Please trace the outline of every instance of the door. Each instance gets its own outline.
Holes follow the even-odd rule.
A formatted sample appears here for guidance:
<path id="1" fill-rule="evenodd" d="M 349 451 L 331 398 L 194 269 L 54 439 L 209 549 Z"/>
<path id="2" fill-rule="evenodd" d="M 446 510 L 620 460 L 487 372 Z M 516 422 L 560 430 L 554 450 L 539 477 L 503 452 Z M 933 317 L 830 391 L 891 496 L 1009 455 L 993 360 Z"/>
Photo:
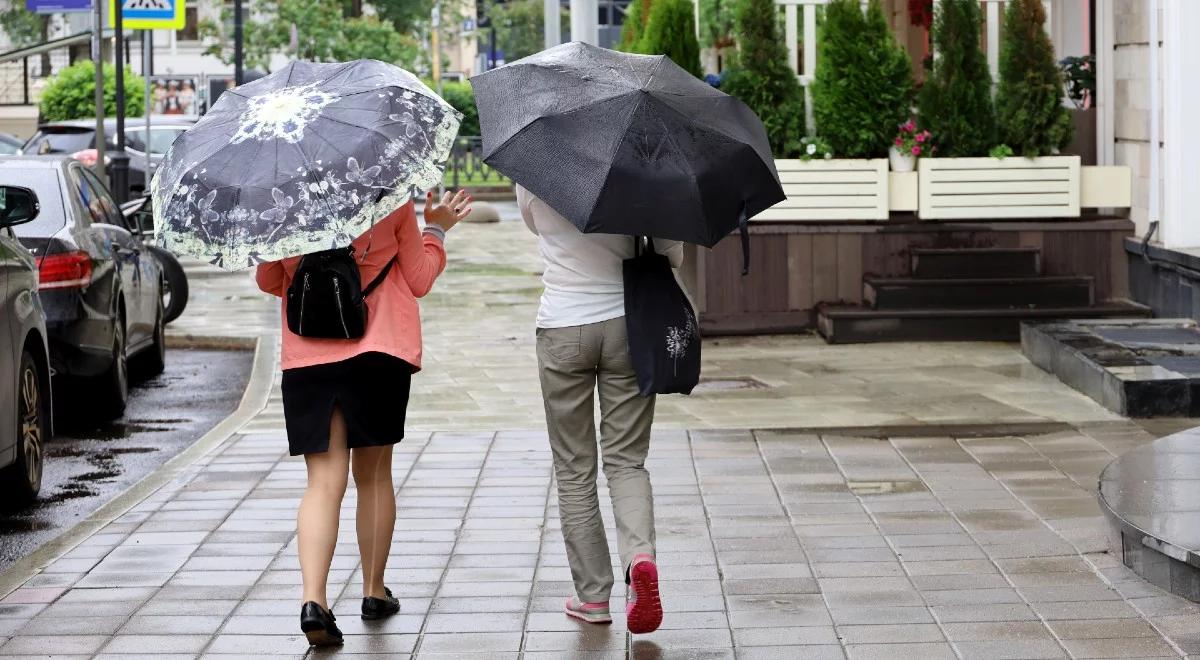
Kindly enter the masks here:
<path id="1" fill-rule="evenodd" d="M 20 323 L 15 312 L 15 288 L 8 283 L 19 279 L 18 269 L 26 267 L 16 251 L 24 249 L 7 228 L 0 228 L 0 467 L 8 465 L 15 457 L 16 439 L 16 387 L 21 347 L 14 345 L 14 327 Z"/>
<path id="2" fill-rule="evenodd" d="M 81 194 L 93 222 L 91 230 L 105 247 L 117 271 L 124 296 L 126 315 L 126 329 L 128 344 L 132 352 L 152 339 L 155 307 L 147 305 L 146 299 L 148 286 L 144 279 L 142 245 L 124 226 L 124 219 L 117 205 L 106 188 L 90 170 L 75 166 L 74 171 L 81 189 Z"/>

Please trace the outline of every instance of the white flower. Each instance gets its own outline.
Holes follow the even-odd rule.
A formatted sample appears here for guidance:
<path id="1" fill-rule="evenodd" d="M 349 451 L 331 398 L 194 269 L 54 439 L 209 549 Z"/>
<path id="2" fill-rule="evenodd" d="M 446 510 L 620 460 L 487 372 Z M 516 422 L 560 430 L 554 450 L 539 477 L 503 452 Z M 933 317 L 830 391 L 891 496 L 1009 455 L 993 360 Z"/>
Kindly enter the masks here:
<path id="1" fill-rule="evenodd" d="M 235 144 L 252 139 L 263 140 L 277 138 L 293 143 L 299 142 L 303 137 L 306 126 L 320 115 L 326 106 L 337 101 L 340 97 L 317 89 L 313 84 L 286 88 L 260 95 L 250 99 L 240 119 L 238 129 L 231 142 Z"/>
<path id="2" fill-rule="evenodd" d="M 826 152 L 824 156 L 825 161 L 826 160 L 832 160 L 833 158 L 833 154 L 829 152 Z"/>
<path id="3" fill-rule="evenodd" d="M 808 155 L 815 155 L 817 148 L 816 144 L 810 143 L 807 147 L 806 151 Z"/>

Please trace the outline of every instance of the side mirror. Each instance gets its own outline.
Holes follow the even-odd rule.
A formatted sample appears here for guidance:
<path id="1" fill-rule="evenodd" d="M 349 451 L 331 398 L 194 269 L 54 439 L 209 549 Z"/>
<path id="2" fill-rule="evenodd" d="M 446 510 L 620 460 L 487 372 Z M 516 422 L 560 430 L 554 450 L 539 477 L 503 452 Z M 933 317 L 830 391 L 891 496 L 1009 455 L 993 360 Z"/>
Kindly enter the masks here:
<path id="1" fill-rule="evenodd" d="M 35 219 L 40 211 L 40 205 L 36 195 L 31 189 L 13 186 L 0 186 L 0 227 L 9 227 L 26 223 Z"/>
<path id="2" fill-rule="evenodd" d="M 121 205 L 121 209 L 127 227 L 132 233 L 148 235 L 153 234 L 154 230 L 153 218 L 150 196 L 145 196 L 140 198 L 132 200 Z"/>

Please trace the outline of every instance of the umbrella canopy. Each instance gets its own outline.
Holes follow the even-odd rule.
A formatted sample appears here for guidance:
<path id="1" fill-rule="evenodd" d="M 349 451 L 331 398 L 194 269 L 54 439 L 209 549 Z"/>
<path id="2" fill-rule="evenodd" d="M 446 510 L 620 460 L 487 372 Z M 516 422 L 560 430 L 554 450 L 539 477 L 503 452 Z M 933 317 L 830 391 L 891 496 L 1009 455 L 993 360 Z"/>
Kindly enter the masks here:
<path id="1" fill-rule="evenodd" d="M 739 216 L 750 217 L 785 199 L 762 122 L 745 104 L 692 76 L 665 56 L 631 55 L 573 41 L 471 78 L 483 133 L 484 161 L 531 191 L 583 231 L 674 239 L 711 247 L 739 226 Z"/>
<path id="2" fill-rule="evenodd" d="M 159 243 L 178 254 L 197 256 L 229 269 L 347 245 L 379 220 L 421 192 L 438 185 L 462 117 L 408 71 L 378 61 L 364 60 L 347 63 L 294 62 L 277 72 L 224 93 L 209 112 L 171 146 L 151 185 Z"/>

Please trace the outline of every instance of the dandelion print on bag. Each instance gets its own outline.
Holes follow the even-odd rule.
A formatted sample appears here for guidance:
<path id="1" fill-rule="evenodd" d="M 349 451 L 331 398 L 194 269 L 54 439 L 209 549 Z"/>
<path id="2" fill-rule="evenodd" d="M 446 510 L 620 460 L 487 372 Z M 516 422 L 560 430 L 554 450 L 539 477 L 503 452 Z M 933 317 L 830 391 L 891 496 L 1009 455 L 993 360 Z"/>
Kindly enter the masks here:
<path id="1" fill-rule="evenodd" d="M 678 360 L 687 355 L 689 347 L 694 340 L 699 341 L 698 328 L 690 305 L 684 305 L 684 313 L 687 321 L 683 327 L 671 326 L 667 328 L 666 347 L 668 355 L 672 358 L 674 375 L 678 376 Z"/>

